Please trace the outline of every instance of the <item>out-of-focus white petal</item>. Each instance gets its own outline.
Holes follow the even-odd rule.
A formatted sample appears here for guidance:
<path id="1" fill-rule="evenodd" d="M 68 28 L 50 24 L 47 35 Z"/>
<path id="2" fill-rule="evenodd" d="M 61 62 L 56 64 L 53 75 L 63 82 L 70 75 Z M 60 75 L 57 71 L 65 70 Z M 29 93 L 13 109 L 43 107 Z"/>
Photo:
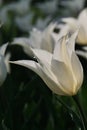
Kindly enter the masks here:
<path id="1" fill-rule="evenodd" d="M 7 53 L 4 59 L 4 60 L 6 67 L 8 73 L 11 73 L 10 65 L 9 62 L 11 55 L 10 53 Z"/>
<path id="2" fill-rule="evenodd" d="M 0 47 L 0 54 L 4 56 L 5 54 L 6 49 L 8 45 L 8 43 L 4 44 Z"/>
<path id="3" fill-rule="evenodd" d="M 81 28 L 79 33 L 78 42 L 80 42 L 82 44 L 87 44 L 87 26 L 86 28 L 87 24 L 87 21 L 86 23 L 87 19 L 87 8 L 85 9 L 79 14 L 78 19 L 77 18 L 79 25 L 80 23 Z"/>
<path id="4" fill-rule="evenodd" d="M 56 0 L 53 1 L 53 0 L 49 1 L 47 1 L 41 4 L 42 3 L 38 3 L 37 6 L 37 7 L 43 11 L 43 12 L 47 14 L 51 14 L 51 15 L 57 11 L 58 5 L 57 7 L 58 1 Z"/>
<path id="5" fill-rule="evenodd" d="M 68 40 L 67 44 L 67 48 L 69 55 L 70 59 L 71 58 L 72 52 L 75 51 L 75 42 L 78 35 L 79 29 L 79 27 L 76 31 L 76 32 L 73 33 Z"/>
<path id="6" fill-rule="evenodd" d="M 26 54 L 30 56 L 33 56 L 33 53 L 30 45 L 28 44 L 30 43 L 29 38 L 14 38 L 13 42 L 10 44 L 15 45 L 21 45 L 23 48 Z"/>
<path id="7" fill-rule="evenodd" d="M 41 47 L 41 41 L 43 36 L 43 32 L 37 29 L 38 28 L 33 28 L 31 32 L 30 33 L 29 41 L 31 42 L 27 43 L 32 46 L 33 48 L 37 48 L 40 49 Z"/>
<path id="8" fill-rule="evenodd" d="M 78 55 L 86 59 L 87 59 L 87 52 L 79 50 L 76 50 L 77 55 Z"/>
<path id="9" fill-rule="evenodd" d="M 84 28 L 85 29 L 87 28 L 85 27 L 87 24 L 87 8 L 85 9 L 80 13 L 78 17 L 78 21 Z"/>
<path id="10" fill-rule="evenodd" d="M 2 56 L 0 56 L 0 86 L 1 86 L 6 78 L 7 72 L 6 66 L 4 61 L 4 57 Z"/>
<path id="11" fill-rule="evenodd" d="M 51 34 L 54 33 L 54 30 L 57 26 L 57 23 L 53 23 L 49 24 L 47 28 L 44 30 L 42 36 L 43 34 L 42 38 L 41 49 L 46 50 L 52 53 L 53 53 L 54 48 L 55 44 L 55 40 L 52 36 Z M 54 34 L 54 35 L 55 35 L 56 34 Z"/>

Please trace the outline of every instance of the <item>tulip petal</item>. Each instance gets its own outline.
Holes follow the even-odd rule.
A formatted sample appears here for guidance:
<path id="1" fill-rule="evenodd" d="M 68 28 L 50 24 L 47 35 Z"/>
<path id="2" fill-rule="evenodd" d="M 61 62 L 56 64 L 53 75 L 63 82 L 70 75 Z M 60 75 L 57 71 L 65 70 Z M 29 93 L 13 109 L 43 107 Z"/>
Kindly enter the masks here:
<path id="1" fill-rule="evenodd" d="M 28 44 L 30 44 L 29 39 L 30 38 L 14 38 L 13 42 L 11 43 L 14 45 L 21 45 L 23 48 L 26 54 L 28 54 L 30 56 L 34 56 L 33 51 L 32 53 L 31 45 Z"/>
<path id="2" fill-rule="evenodd" d="M 30 36 L 29 39 L 30 43 L 29 44 L 34 48 L 40 49 L 41 45 L 42 35 L 43 37 L 43 32 L 35 28 L 32 28 L 34 29 L 30 32 Z"/>
<path id="3" fill-rule="evenodd" d="M 53 59 L 52 61 L 52 65 L 51 68 L 53 72 L 57 78 L 57 79 L 61 86 L 61 90 L 65 93 L 67 94 L 71 94 L 72 96 L 73 92 L 73 89 L 72 89 L 74 81 L 73 82 L 73 77 L 70 70 L 69 69 L 66 65 L 65 63 L 64 65 L 64 63 Z"/>
<path id="4" fill-rule="evenodd" d="M 81 64 L 76 54 L 73 52 L 72 54 L 71 61 L 72 67 L 74 74 L 75 80 L 76 78 L 77 85 L 75 87 L 76 91 L 75 89 L 76 93 L 80 87 L 81 87 L 83 79 L 83 69 Z"/>
<path id="5" fill-rule="evenodd" d="M 79 29 L 77 29 L 75 33 L 72 34 L 67 43 L 67 47 L 70 58 L 71 59 L 72 52 L 75 51 L 75 41 L 77 37 Z"/>
<path id="6" fill-rule="evenodd" d="M 23 66 L 29 69 L 30 69 L 39 75 L 40 75 L 40 71 L 38 70 L 39 66 L 39 64 L 37 62 L 29 60 L 20 60 L 16 61 L 8 61 L 11 63 Z"/>
<path id="7" fill-rule="evenodd" d="M 87 24 L 87 9 L 85 9 L 79 14 L 78 19 L 79 23 L 84 27 L 85 30 L 87 28 L 85 27 Z"/>
<path id="8" fill-rule="evenodd" d="M 52 78 L 54 77 L 52 77 L 47 73 L 46 74 L 43 68 L 43 67 L 40 66 L 37 62 L 25 60 L 20 60 L 18 61 L 10 61 L 10 63 L 11 63 L 23 66 L 29 69 L 30 69 L 39 75 L 43 80 L 46 84 L 52 91 L 53 92 L 60 95 L 65 95 L 65 92 L 64 94 L 60 88 L 59 86 L 58 88 L 58 83 L 56 83 L 54 79 Z M 48 70 L 48 67 L 47 69 L 46 73 Z"/>
<path id="9" fill-rule="evenodd" d="M 2 56 L 0 56 L 0 86 L 1 86 L 6 78 L 7 72 L 6 66 L 4 62 L 4 57 Z"/>
<path id="10" fill-rule="evenodd" d="M 53 78 L 53 76 L 52 76 L 47 73 L 48 72 L 48 70 L 46 71 L 46 68 L 45 68 L 45 72 L 43 68 L 42 69 L 44 75 L 43 75 L 43 78 L 42 78 L 44 82 L 47 84 L 48 87 L 50 88 L 50 90 L 52 90 L 52 92 L 59 95 L 70 95 L 66 92 L 62 90 L 60 83 L 58 81 L 56 81 L 56 79 Z M 48 68 L 47 69 L 48 69 Z"/>
<path id="11" fill-rule="evenodd" d="M 61 62 L 63 62 L 70 67 L 71 66 L 70 59 L 67 47 L 67 43 L 68 39 L 67 36 L 68 35 L 64 36 L 60 39 L 59 38 L 58 42 L 55 46 L 54 52 L 53 55 L 53 59 L 57 60 Z"/>
<path id="12" fill-rule="evenodd" d="M 71 17 L 67 18 L 62 18 L 62 21 L 66 23 L 67 24 L 68 24 L 72 27 L 74 27 L 75 24 L 76 26 L 77 20 L 75 18 Z M 73 29 L 74 28 L 72 28 L 72 29 Z"/>
<path id="13" fill-rule="evenodd" d="M 8 45 L 8 43 L 4 44 L 0 47 L 0 54 L 4 56 L 5 54 L 6 49 Z"/>
<path id="14" fill-rule="evenodd" d="M 55 40 L 52 35 L 52 32 L 55 36 L 57 34 L 54 33 L 54 29 L 58 26 L 57 23 L 53 23 L 49 24 L 49 25 L 43 32 L 42 40 L 41 49 L 46 50 L 49 52 L 53 53 L 53 51 L 55 44 Z"/>
<path id="15" fill-rule="evenodd" d="M 62 55 L 63 51 L 62 53 L 63 45 L 65 49 L 65 44 L 64 46 L 66 39 L 64 35 L 63 37 L 58 40 L 56 45 L 55 46 L 53 54 L 53 59 L 57 60 L 62 62 L 63 60 L 63 53 Z"/>
<path id="16" fill-rule="evenodd" d="M 35 56 L 38 60 L 38 62 L 45 64 L 47 64 L 51 65 L 52 55 L 52 54 L 44 50 L 38 49 L 32 49 Z"/>

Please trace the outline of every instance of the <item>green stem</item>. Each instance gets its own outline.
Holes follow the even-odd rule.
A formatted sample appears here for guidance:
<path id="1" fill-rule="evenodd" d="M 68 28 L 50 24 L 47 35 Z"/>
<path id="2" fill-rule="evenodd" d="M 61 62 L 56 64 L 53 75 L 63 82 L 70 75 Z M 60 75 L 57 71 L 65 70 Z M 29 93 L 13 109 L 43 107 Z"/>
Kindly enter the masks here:
<path id="1" fill-rule="evenodd" d="M 83 130 L 87 130 L 87 123 L 86 119 L 82 106 L 80 102 L 79 97 L 80 96 L 77 95 L 73 96 L 73 98 L 76 104 L 79 111 L 80 117 L 82 122 L 83 128 Z"/>

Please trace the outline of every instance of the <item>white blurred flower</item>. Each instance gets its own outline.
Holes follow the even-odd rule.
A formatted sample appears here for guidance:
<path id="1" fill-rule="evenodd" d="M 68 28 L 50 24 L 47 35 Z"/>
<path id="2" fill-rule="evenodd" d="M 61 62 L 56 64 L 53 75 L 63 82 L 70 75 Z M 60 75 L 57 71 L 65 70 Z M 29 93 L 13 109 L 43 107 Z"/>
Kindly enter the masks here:
<path id="1" fill-rule="evenodd" d="M 82 9 L 83 9 L 85 1 L 86 0 L 61 0 L 61 5 L 65 7 L 66 7 L 67 10 L 73 12 L 71 13 L 75 13 L 81 10 Z"/>
<path id="2" fill-rule="evenodd" d="M 19 17 L 18 15 L 15 19 L 15 22 L 19 29 L 26 32 L 30 32 L 29 31 L 32 27 L 32 21 L 34 14 L 32 13 L 28 15 L 27 15 L 20 17 L 22 16 Z"/>
<path id="3" fill-rule="evenodd" d="M 58 0 L 49 0 L 51 1 L 47 1 L 42 3 L 38 3 L 36 6 L 42 11 L 47 14 L 51 14 L 51 15 L 55 13 L 58 9 Z"/>
<path id="4" fill-rule="evenodd" d="M 66 18 L 62 18 L 62 20 L 60 20 L 66 24 L 62 24 L 62 28 L 61 26 L 60 30 L 64 30 L 64 28 L 66 25 L 69 26 L 66 30 L 67 31 L 74 32 L 76 29 L 78 24 L 79 27 L 80 25 L 80 27 L 77 39 L 77 43 L 80 44 L 87 44 L 87 8 L 83 10 L 79 15 L 77 19 L 76 19 L 72 17 Z"/>
<path id="5" fill-rule="evenodd" d="M 37 28 L 42 29 L 44 29 L 48 24 L 51 19 L 51 17 L 47 16 L 49 17 L 43 18 L 45 19 L 39 18 L 38 18 L 34 26 Z"/>
<path id="6" fill-rule="evenodd" d="M 67 96 L 75 95 L 81 86 L 82 85 L 83 77 L 83 69 L 79 60 L 75 52 L 75 41 L 77 34 L 77 32 L 76 32 L 70 37 L 64 36 L 59 40 L 57 42 L 54 49 L 53 54 L 45 50 L 39 49 L 32 49 L 33 52 L 38 62 L 36 62 L 32 60 L 23 60 L 11 62 L 16 64 L 21 65 L 30 69 L 39 75 L 50 89 L 51 89 L 53 93 L 61 95 L 69 95 Z"/>
<path id="7" fill-rule="evenodd" d="M 0 87 L 2 85 L 6 78 L 8 70 L 8 66 L 7 59 L 5 56 L 5 51 L 7 47 L 8 44 L 7 43 L 3 45 L 0 47 Z"/>
<path id="8" fill-rule="evenodd" d="M 13 2 L 8 5 L 8 9 L 15 12 L 16 13 L 18 14 L 16 15 L 20 14 L 18 15 L 23 15 L 27 13 L 28 12 L 30 8 L 30 4 L 31 0 L 20 0 L 17 2 Z"/>
<path id="9" fill-rule="evenodd" d="M 35 14 L 31 13 L 26 15 L 21 17 L 22 16 L 18 17 L 18 15 L 15 19 L 16 26 L 17 25 L 20 29 L 21 30 L 26 32 L 30 32 L 29 31 L 33 26 L 37 28 L 42 29 L 45 27 L 46 27 L 46 26 L 49 22 L 51 19 L 50 17 L 47 17 L 43 19 L 42 18 L 38 18 L 35 23 L 34 26 L 32 22 L 34 15 Z"/>
<path id="10" fill-rule="evenodd" d="M 13 44 L 17 44 L 23 46 L 25 52 L 29 55 L 33 54 L 31 53 L 32 52 L 28 50 L 31 50 L 31 46 L 33 48 L 42 49 L 48 51 L 52 53 L 54 49 L 55 44 L 55 40 L 58 39 L 56 38 L 58 37 L 53 35 L 57 35 L 54 31 L 54 30 L 57 26 L 57 23 L 52 23 L 50 24 L 42 31 L 35 28 L 33 28 L 33 29 L 30 33 L 30 37 L 28 38 L 15 38 L 12 43 Z M 55 38 L 53 37 L 57 37 Z"/>

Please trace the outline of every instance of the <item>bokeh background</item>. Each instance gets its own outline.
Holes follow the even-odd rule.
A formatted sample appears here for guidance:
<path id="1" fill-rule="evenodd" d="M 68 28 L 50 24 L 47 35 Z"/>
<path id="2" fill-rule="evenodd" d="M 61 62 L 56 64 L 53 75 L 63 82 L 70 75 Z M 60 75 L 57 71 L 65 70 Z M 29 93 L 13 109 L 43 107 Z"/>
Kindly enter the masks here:
<path id="1" fill-rule="evenodd" d="M 55 96 L 49 89 L 41 79 L 40 77 L 30 70 L 20 66 L 16 65 L 10 65 L 11 69 L 11 73 L 7 75 L 7 77 L 4 83 L 0 88 L 0 130 L 80 130 L 78 126 L 80 123 L 79 121 L 72 112 L 57 100 Z M 52 21 L 56 21 L 63 17 L 69 17 L 67 16 L 77 17 L 81 10 L 83 10 L 86 6 L 87 8 L 87 0 L 0 0 L 0 21 L 1 25 L 0 32 L 0 45 L 5 44 L 3 43 L 9 42 L 9 45 L 6 53 L 10 52 L 11 54 L 11 60 L 26 59 L 30 59 L 30 57 L 25 54 L 22 48 L 23 47 L 17 46 L 19 45 L 10 46 L 10 44 L 15 37 L 29 37 L 30 32 L 34 27 L 38 28 L 42 30 Z M 84 81 L 82 87 L 79 92 L 80 99 L 84 110 L 86 115 L 87 115 L 87 61 L 81 57 L 79 57 L 82 63 L 84 70 Z M 58 98 L 63 100 L 63 102 L 69 106 L 73 111 L 78 113 L 76 106 L 72 99 L 72 97 L 58 96 Z M 77 48 L 81 48 L 81 46 L 76 45 Z"/>

